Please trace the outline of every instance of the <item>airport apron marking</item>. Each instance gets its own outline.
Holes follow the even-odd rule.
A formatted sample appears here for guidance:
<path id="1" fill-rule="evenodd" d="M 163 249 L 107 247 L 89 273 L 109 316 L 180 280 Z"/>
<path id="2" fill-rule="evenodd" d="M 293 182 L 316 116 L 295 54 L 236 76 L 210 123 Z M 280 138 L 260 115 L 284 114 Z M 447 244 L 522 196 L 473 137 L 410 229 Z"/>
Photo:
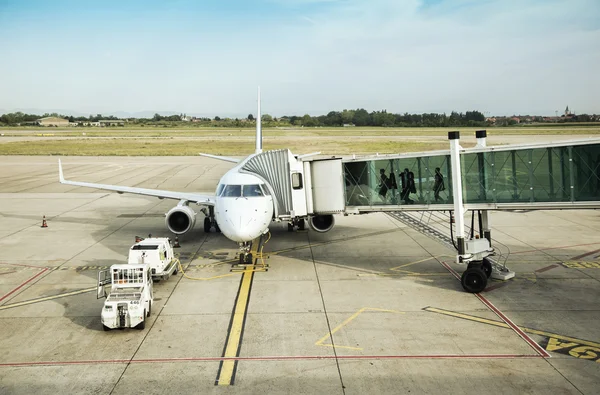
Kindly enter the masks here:
<path id="1" fill-rule="evenodd" d="M 540 344 L 547 351 L 557 352 L 579 358 L 594 361 L 600 363 L 600 343 L 590 341 L 540 330 L 524 327 L 519 328 L 524 332 L 541 336 L 545 338 Z M 437 308 L 431 307 L 427 307 L 422 310 L 444 315 L 503 328 L 511 329 L 506 323 L 499 321 Z"/>
<path id="2" fill-rule="evenodd" d="M 222 355 L 223 358 L 235 358 L 239 357 L 246 320 L 253 280 L 255 271 L 252 266 L 248 266 L 248 270 L 243 271 L 234 306 Z M 220 362 L 215 384 L 221 386 L 228 386 L 234 384 L 238 364 L 238 360 L 234 359 L 225 359 Z M 262 237 L 252 243 L 251 252 L 254 258 L 257 254 Z"/>
<path id="3" fill-rule="evenodd" d="M 23 306 L 41 302 L 52 300 L 64 297 L 72 296 L 81 294 L 97 290 L 97 287 L 91 287 L 93 288 L 88 288 L 50 296 L 38 298 L 20 302 L 0 306 L 0 311 L 3 310 Z"/>
<path id="4" fill-rule="evenodd" d="M 390 310 L 377 308 L 363 307 L 348 318 L 328 333 L 318 340 L 315 344 L 317 346 L 331 347 L 338 348 L 342 348 L 356 350 L 362 350 L 363 348 L 359 347 L 336 345 L 338 344 L 326 344 L 323 342 L 328 339 L 332 339 L 332 343 L 334 342 L 332 338 L 335 333 L 341 329 L 346 326 L 364 312 L 369 311 L 383 312 L 387 313 L 404 314 L 404 312 L 394 310 Z"/>
<path id="5" fill-rule="evenodd" d="M 600 261 L 567 261 L 562 263 L 563 266 L 567 268 L 583 269 L 584 268 L 592 268 L 596 269 L 600 268 Z"/>

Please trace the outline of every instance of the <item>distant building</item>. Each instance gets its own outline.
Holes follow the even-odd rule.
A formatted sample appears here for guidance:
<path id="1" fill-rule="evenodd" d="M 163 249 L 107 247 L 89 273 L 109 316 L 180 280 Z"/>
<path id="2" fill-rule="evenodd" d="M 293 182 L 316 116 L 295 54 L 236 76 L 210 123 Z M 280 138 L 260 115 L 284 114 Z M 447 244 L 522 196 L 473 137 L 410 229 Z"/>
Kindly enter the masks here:
<path id="1" fill-rule="evenodd" d="M 99 120 L 98 122 L 99 126 L 103 127 L 112 126 L 124 126 L 125 122 L 124 120 Z"/>
<path id="2" fill-rule="evenodd" d="M 69 126 L 69 121 L 66 119 L 61 118 L 57 117 L 43 117 L 45 118 L 37 119 L 36 123 L 41 126 L 48 126 L 46 127 L 53 126 L 57 127 L 60 126 Z"/>

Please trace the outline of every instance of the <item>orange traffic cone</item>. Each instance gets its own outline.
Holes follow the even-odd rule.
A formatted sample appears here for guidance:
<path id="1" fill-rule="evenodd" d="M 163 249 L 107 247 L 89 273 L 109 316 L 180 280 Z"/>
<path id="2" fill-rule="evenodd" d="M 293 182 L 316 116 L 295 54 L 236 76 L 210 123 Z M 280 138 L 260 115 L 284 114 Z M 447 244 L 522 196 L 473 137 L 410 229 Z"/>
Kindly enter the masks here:
<path id="1" fill-rule="evenodd" d="M 179 243 L 178 237 L 176 236 L 173 244 L 173 248 L 179 248 L 181 247 Z"/>
<path id="2" fill-rule="evenodd" d="M 48 227 L 47 222 L 44 214 L 42 223 L 41 227 L 43 228 L 47 228 Z"/>

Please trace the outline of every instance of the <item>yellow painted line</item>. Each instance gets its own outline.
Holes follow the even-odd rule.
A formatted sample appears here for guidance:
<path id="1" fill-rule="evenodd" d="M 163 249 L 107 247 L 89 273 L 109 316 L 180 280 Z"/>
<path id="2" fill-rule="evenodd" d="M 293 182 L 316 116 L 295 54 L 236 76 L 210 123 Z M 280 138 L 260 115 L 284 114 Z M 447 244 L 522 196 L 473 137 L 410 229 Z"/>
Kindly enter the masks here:
<path id="1" fill-rule="evenodd" d="M 316 342 L 315 345 L 320 346 L 342 348 L 358 350 L 362 350 L 362 348 L 356 347 L 337 345 L 327 344 L 322 343 L 329 338 L 330 338 L 338 331 L 347 325 L 361 314 L 366 311 L 374 311 L 381 312 L 398 313 L 403 314 L 403 312 L 393 310 L 389 310 L 385 309 L 364 307 L 362 308 L 345 320 L 331 331 Z"/>
<path id="2" fill-rule="evenodd" d="M 239 356 L 239 348 L 241 343 L 247 308 L 254 271 L 251 267 L 243 271 L 242 277 L 228 335 L 227 342 L 223 356 L 225 358 L 234 358 Z M 237 361 L 229 359 L 223 360 L 220 369 L 219 374 L 216 380 L 216 384 L 220 386 L 227 386 L 231 385 L 237 363 Z M 258 249 L 261 240 L 258 238 L 252 244 L 251 252 L 254 257 Z"/>
<path id="3" fill-rule="evenodd" d="M 187 276 L 185 277 L 191 280 L 195 280 L 206 281 L 221 278 L 231 276 L 236 274 L 234 273 L 226 273 L 228 274 L 219 275 L 211 277 L 191 277 Z"/>
<path id="4" fill-rule="evenodd" d="M 510 328 L 506 323 L 498 321 L 456 312 L 430 307 L 428 307 L 423 310 L 455 317 L 504 328 Z M 586 345 L 593 347 L 600 347 L 600 343 L 589 341 L 568 336 L 560 335 L 555 333 L 543 331 L 535 329 L 523 327 L 518 327 L 523 331 L 527 333 L 534 334 L 546 337 L 553 338 L 565 341 L 575 342 L 579 344 Z"/>
<path id="5" fill-rule="evenodd" d="M 3 310 L 27 305 L 42 302 L 56 299 L 64 297 L 76 295 L 85 293 L 97 290 L 97 287 L 89 288 L 70 292 L 56 295 L 39 298 L 34 299 L 16 303 L 0 306 L 0 310 Z"/>
<path id="6" fill-rule="evenodd" d="M 426 258 L 412 262 L 411 262 L 395 267 L 388 269 L 392 271 L 397 271 L 402 268 L 416 264 L 420 263 L 439 258 L 443 257 L 447 257 L 449 255 L 438 255 L 440 256 L 430 257 Z"/>

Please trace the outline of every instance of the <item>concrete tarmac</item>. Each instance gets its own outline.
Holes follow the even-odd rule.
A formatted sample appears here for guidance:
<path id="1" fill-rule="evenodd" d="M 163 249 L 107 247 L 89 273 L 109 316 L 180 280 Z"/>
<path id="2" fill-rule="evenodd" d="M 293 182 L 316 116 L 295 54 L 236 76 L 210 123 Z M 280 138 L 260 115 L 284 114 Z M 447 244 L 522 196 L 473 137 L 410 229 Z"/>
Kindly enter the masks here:
<path id="1" fill-rule="evenodd" d="M 381 213 L 337 218 L 335 229 L 323 235 L 310 230 L 289 233 L 285 224 L 272 224 L 270 240 L 264 245 L 264 262 L 269 268 L 242 271 L 232 268 L 238 247 L 219 233 L 203 233 L 201 212 L 194 230 L 179 238 L 182 247 L 177 252 L 189 278 L 178 275 L 155 284 L 155 302 L 146 328 L 103 331 L 99 316 L 104 301 L 96 299 L 97 270 L 125 261 L 135 236 L 169 236 L 163 215 L 178 202 L 62 185 L 58 183 L 57 157 L 0 157 L 0 394 L 47 394 L 278 393 L 313 394 L 414 393 L 597 394 L 600 381 L 600 237 L 600 211 L 491 212 L 492 234 L 517 278 L 504 282 L 492 281 L 479 297 L 466 293 L 444 264 L 461 273 L 464 268 L 453 263 L 453 251 Z M 182 191 L 213 192 L 219 178 L 232 164 L 201 157 L 63 157 L 63 165 L 67 179 Z M 239 340 L 232 356 L 226 354 L 233 338 Z M 39 227 L 45 214 L 48 228 Z"/>

